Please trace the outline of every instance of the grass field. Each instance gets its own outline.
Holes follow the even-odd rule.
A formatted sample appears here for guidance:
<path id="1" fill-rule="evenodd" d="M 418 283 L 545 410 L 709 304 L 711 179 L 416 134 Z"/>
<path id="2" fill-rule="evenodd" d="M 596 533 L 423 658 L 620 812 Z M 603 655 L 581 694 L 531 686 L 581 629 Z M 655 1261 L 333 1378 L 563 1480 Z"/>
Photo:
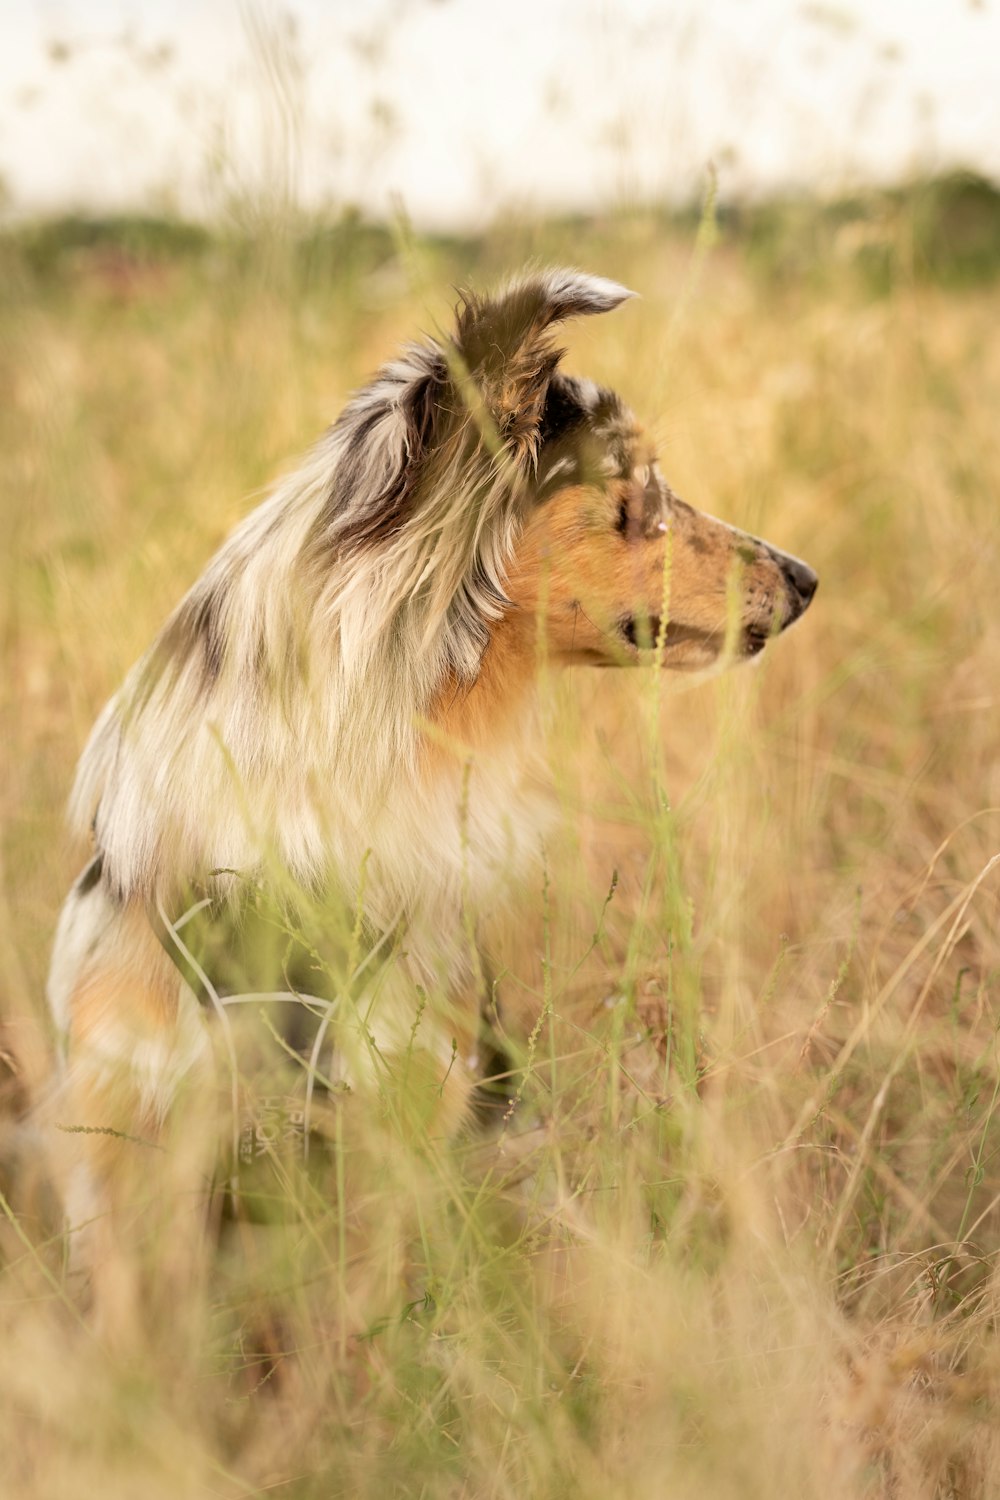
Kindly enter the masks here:
<path id="1" fill-rule="evenodd" d="M 4 1106 L 0 1120 L 0 1469 L 17 1500 L 253 1495 L 744 1500 L 759 1496 L 985 1500 L 1000 1491 L 1000 1071 L 998 490 L 1000 486 L 1000 280 L 923 275 L 911 212 L 901 204 L 859 225 L 817 216 L 791 240 L 708 233 L 641 214 L 570 226 L 511 223 L 480 243 L 387 239 L 356 227 L 301 245 L 272 226 L 254 236 L 145 244 L 7 241 L 0 280 L 0 455 L 4 533 L 0 936 Z M 548 748 L 566 817 L 542 884 L 494 926 L 500 993 L 518 1100 L 505 1126 L 445 1143 L 385 1114 L 368 1124 L 363 1292 L 348 1286 L 335 1194 L 298 1198 L 282 1225 L 223 1236 L 191 1271 L 189 1297 L 153 1309 L 124 1354 L 102 1346 L 74 1301 L 52 1205 L 31 1181 L 35 1146 L 25 1109 L 49 1065 L 43 989 L 55 913 L 83 858 L 61 828 L 73 766 L 96 711 L 250 500 L 325 427 L 353 387 L 406 336 L 447 320 L 454 282 L 485 283 L 528 261 L 577 263 L 635 286 L 643 301 L 571 332 L 568 364 L 618 388 L 660 436 L 662 468 L 680 495 L 809 559 L 822 577 L 816 604 L 756 667 L 680 692 L 642 674 L 571 672 L 551 688 L 557 704 Z M 146 1262 L 171 1261 L 169 1217 Z"/>

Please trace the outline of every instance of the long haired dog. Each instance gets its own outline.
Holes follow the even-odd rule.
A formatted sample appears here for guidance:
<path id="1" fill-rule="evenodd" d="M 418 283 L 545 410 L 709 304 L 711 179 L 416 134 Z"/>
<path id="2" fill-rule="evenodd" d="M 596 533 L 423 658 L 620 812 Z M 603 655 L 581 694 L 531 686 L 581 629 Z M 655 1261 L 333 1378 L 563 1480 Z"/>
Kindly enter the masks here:
<path id="1" fill-rule="evenodd" d="M 465 297 L 451 337 L 411 345 L 355 396 L 303 465 L 234 531 L 99 718 L 81 762 L 71 805 L 74 827 L 93 836 L 94 856 L 67 899 L 58 926 L 48 994 L 69 1055 L 62 1107 L 90 1153 L 75 1171 L 71 1218 L 98 1214 L 125 1135 L 149 1139 L 161 1127 L 172 1096 L 206 1053 L 203 1009 L 218 1010 L 225 993 L 266 991 L 301 997 L 336 1045 L 338 1081 L 354 1089 L 391 1079 L 401 1066 L 425 1080 L 447 1130 L 463 1115 L 472 1081 L 452 1038 L 474 1036 L 479 999 L 467 916 L 535 860 L 550 808 L 531 761 L 538 734 L 537 664 L 656 665 L 685 673 L 756 654 L 809 606 L 817 578 L 806 564 L 691 508 L 670 490 L 635 419 L 613 392 L 562 372 L 551 332 L 563 319 L 612 311 L 631 294 L 618 285 L 571 269 L 526 276 L 491 298 Z"/>

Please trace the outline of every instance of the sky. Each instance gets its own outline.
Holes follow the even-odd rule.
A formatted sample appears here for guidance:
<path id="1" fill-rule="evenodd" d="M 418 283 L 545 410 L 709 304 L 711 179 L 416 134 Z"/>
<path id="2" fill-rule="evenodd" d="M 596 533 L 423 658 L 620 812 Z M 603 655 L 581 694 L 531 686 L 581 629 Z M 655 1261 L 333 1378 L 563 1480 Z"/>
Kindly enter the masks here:
<path id="1" fill-rule="evenodd" d="M 596 209 L 633 200 L 691 200 L 713 162 L 723 197 L 758 196 L 793 186 L 826 193 L 960 164 L 1000 179 L 1000 0 L 568 0 L 149 0 L 3 0 L 0 4 L 0 203 L 9 215 L 65 211 L 167 210 L 209 219 L 234 202 L 262 197 L 312 210 L 354 205 L 375 218 L 406 211 L 421 226 L 475 228 L 514 208 Z"/>

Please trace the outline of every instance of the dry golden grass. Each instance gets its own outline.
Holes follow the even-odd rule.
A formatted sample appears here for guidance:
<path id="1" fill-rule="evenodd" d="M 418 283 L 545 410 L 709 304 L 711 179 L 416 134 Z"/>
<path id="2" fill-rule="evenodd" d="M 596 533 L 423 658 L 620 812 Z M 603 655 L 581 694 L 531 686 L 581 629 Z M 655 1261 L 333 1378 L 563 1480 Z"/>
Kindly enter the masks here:
<path id="1" fill-rule="evenodd" d="M 692 243 L 642 219 L 574 232 L 516 226 L 473 253 L 427 245 L 379 265 L 360 251 L 304 269 L 279 241 L 135 267 L 91 257 L 42 276 L 11 250 L 0 296 L 0 456 L 4 484 L 2 906 L 5 1115 L 0 1126 L 0 1445 L 9 1493 L 22 1497 L 354 1496 L 541 1497 L 992 1497 L 1000 1460 L 998 1026 L 1000 792 L 996 496 L 1000 477 L 1000 290 L 939 290 L 910 278 L 902 254 L 888 290 L 876 294 L 832 258 L 812 276 L 763 282 L 734 243 L 692 260 Z M 317 1200 L 279 1227 L 213 1244 L 180 1303 L 152 1310 L 126 1354 L 104 1348 L 73 1301 L 51 1204 L 31 1182 L 36 1143 L 21 1108 L 48 1065 L 42 990 L 54 917 L 80 859 L 60 830 L 73 764 L 97 709 L 255 492 L 314 438 L 356 383 L 415 328 L 446 319 L 451 281 L 489 278 L 530 258 L 573 261 L 632 284 L 645 300 L 573 334 L 569 364 L 619 388 L 662 437 L 662 466 L 679 494 L 810 559 L 822 577 L 813 611 L 753 669 L 678 694 L 639 674 L 567 674 L 550 746 L 567 815 L 548 880 L 498 932 L 506 1027 L 522 1094 L 507 1131 L 446 1145 L 383 1118 L 370 1124 L 362 1332 L 343 1321 L 346 1276 L 335 1209 Z M 169 1223 L 143 1254 L 170 1269 Z"/>

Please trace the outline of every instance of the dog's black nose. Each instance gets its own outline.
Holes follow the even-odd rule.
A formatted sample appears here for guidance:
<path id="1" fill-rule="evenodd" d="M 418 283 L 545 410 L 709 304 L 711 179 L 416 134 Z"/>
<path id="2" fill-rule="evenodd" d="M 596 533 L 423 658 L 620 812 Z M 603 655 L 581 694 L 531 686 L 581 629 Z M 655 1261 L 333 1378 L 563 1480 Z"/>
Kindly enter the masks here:
<path id="1" fill-rule="evenodd" d="M 775 557 L 788 587 L 790 595 L 796 606 L 796 617 L 805 611 L 811 602 L 818 585 L 818 576 L 806 563 L 789 554 L 777 553 Z"/>

